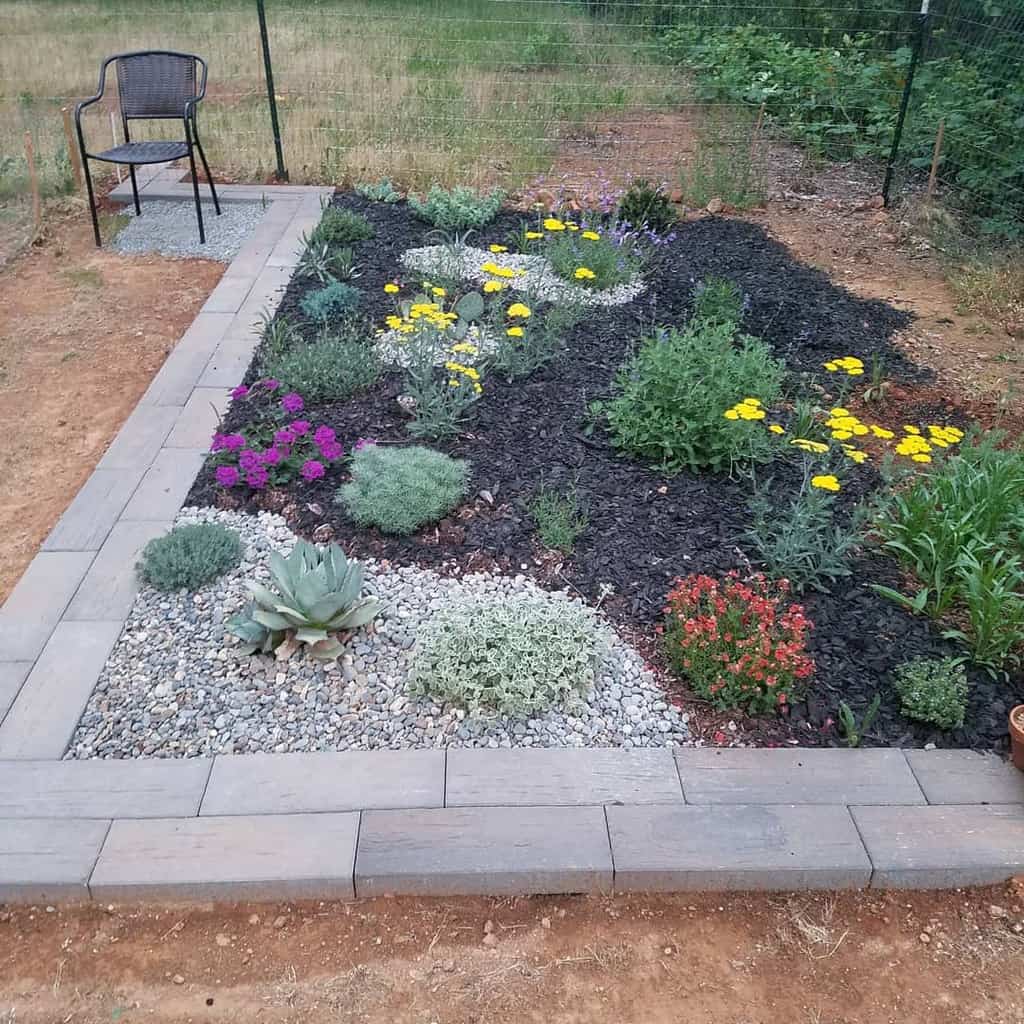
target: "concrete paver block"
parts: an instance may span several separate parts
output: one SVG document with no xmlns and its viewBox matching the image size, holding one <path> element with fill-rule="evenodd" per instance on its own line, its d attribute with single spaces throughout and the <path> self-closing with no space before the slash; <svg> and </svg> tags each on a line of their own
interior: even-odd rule
<svg viewBox="0 0 1024 1024">
<path fill-rule="evenodd" d="M 2 661 L 0 665 L 0 725 L 14 701 L 33 665 L 32 661 Z"/>
<path fill-rule="evenodd" d="M 200 312 L 236 313 L 244 302 L 250 291 L 254 278 L 250 276 L 229 276 L 225 274 L 211 293 L 202 307 Z"/>
<path fill-rule="evenodd" d="M 227 388 L 219 388 L 199 386 L 194 391 L 180 413 L 175 424 L 166 441 L 165 447 L 185 449 L 208 452 L 213 434 L 217 429 L 231 401 Z"/>
<path fill-rule="evenodd" d="M 995 755 L 963 750 L 907 750 L 906 757 L 929 803 L 934 804 L 993 804 L 1024 803 L 1024 774 L 1007 761 Z"/>
<path fill-rule="evenodd" d="M 95 551 L 99 549 L 141 480 L 145 468 L 139 468 L 124 470 L 95 470 L 86 481 L 42 545 L 42 550 Z"/>
<path fill-rule="evenodd" d="M 87 881 L 109 827 L 109 822 L 101 820 L 80 820 L 67 818 L 60 820 L 0 820 L 0 903 L 41 903 L 62 900 L 88 900 Z"/>
<path fill-rule="evenodd" d="M 241 333 L 231 335 L 224 339 L 212 356 L 199 380 L 199 389 L 208 390 L 233 388 L 241 384 L 248 370 L 260 338 L 255 329 L 248 329 Z"/>
<path fill-rule="evenodd" d="M 180 406 L 158 406 L 141 404 L 134 409 L 97 465 L 97 470 L 137 470 L 141 475 L 153 461 L 174 425 L 180 412 Z"/>
<path fill-rule="evenodd" d="M 208 312 L 199 314 L 171 352 L 147 389 L 141 401 L 145 405 L 184 407 L 218 344 L 228 334 L 237 314 Z"/>
<path fill-rule="evenodd" d="M 187 495 L 204 461 L 203 453 L 187 449 L 162 448 L 142 480 L 122 514 L 123 520 L 154 520 L 163 521 L 174 518 L 180 510 Z"/>
</svg>

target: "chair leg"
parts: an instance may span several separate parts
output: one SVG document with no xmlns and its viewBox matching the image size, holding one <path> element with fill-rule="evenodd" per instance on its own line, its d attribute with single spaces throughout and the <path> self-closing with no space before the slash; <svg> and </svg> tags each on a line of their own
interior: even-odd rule
<svg viewBox="0 0 1024 1024">
<path fill-rule="evenodd" d="M 205 244 L 205 235 L 199 190 L 199 184 L 196 169 L 193 146 L 190 141 L 189 146 L 189 156 L 190 166 L 193 184 L 194 196 L 200 239 L 200 244 Z"/>
<path fill-rule="evenodd" d="M 208 182 L 214 202 L 216 214 L 219 216 L 221 212 L 219 201 L 208 163 L 203 149 L 196 132 L 195 139 L 195 144 L 199 154 Z"/>
<path fill-rule="evenodd" d="M 135 168 L 135 164 L 129 164 L 129 171 L 133 194 L 134 204 L 136 216 L 140 216 L 141 212 L 138 188 Z"/>
<path fill-rule="evenodd" d="M 82 161 L 92 222 L 96 245 L 99 249 L 102 247 L 98 218 L 88 156 L 82 151 Z"/>
</svg>

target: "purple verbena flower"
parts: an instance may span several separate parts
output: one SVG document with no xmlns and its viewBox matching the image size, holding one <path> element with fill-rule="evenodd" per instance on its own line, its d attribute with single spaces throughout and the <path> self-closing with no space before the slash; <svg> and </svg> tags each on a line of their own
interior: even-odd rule
<svg viewBox="0 0 1024 1024">
<path fill-rule="evenodd" d="M 258 466 L 247 472 L 246 477 L 246 481 L 249 486 L 254 489 L 260 489 L 267 485 L 269 477 L 267 470 L 261 466 Z"/>
<path fill-rule="evenodd" d="M 301 396 L 295 392 L 289 392 L 282 397 L 281 404 L 284 411 L 289 414 L 294 414 L 300 412 L 304 407 L 304 402 Z"/>
<path fill-rule="evenodd" d="M 311 425 L 307 420 L 296 420 L 289 425 L 289 428 L 296 437 L 304 437 L 308 432 Z"/>
<path fill-rule="evenodd" d="M 280 445 L 292 445 L 296 439 L 295 434 L 288 428 L 283 428 L 275 432 L 274 437 L 275 444 Z"/>
<path fill-rule="evenodd" d="M 266 390 L 273 391 L 280 387 L 280 381 L 274 378 L 267 378 L 262 381 L 262 385 Z"/>
<path fill-rule="evenodd" d="M 249 394 L 250 389 L 244 385 L 239 385 L 230 391 L 230 397 L 236 400 L 244 398 Z"/>
<path fill-rule="evenodd" d="M 334 440 L 329 440 L 324 442 L 318 446 L 321 456 L 328 461 L 334 461 L 342 457 L 344 453 L 342 445 Z"/>
<path fill-rule="evenodd" d="M 217 484 L 223 487 L 228 488 L 237 484 L 239 480 L 239 472 L 235 467 L 226 465 L 217 467 L 215 473 L 215 477 Z"/>
<path fill-rule="evenodd" d="M 266 465 L 275 465 L 279 463 L 281 459 L 281 451 L 276 447 L 270 447 L 262 453 L 260 457 L 263 464 Z"/>
<path fill-rule="evenodd" d="M 223 450 L 230 451 L 235 451 L 244 447 L 247 441 L 242 434 L 238 433 L 221 435 L 221 442 L 223 446 Z"/>
<path fill-rule="evenodd" d="M 322 463 L 316 460 L 307 460 L 301 468 L 301 474 L 306 481 L 311 481 L 321 478 L 325 475 L 325 469 Z"/>
<path fill-rule="evenodd" d="M 335 441 L 336 435 L 334 429 L 326 425 L 322 425 L 315 430 L 314 435 L 314 441 L 318 446 L 328 441 Z"/>
<path fill-rule="evenodd" d="M 210 450 L 213 454 L 221 451 L 225 449 L 224 440 L 224 435 L 219 432 L 215 432 L 212 437 Z"/>
<path fill-rule="evenodd" d="M 239 455 L 239 466 L 242 471 L 247 472 L 260 467 L 260 457 L 256 452 L 250 449 L 246 449 Z"/>
</svg>

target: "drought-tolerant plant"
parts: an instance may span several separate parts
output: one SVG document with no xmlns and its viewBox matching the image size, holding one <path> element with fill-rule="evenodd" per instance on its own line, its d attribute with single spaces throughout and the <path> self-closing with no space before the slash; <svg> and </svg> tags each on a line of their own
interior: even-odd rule
<svg viewBox="0 0 1024 1024">
<path fill-rule="evenodd" d="M 693 324 L 684 329 L 660 329 L 644 341 L 639 351 L 617 374 L 614 398 L 591 407 L 597 414 L 606 413 L 614 445 L 670 474 L 687 469 L 730 470 L 735 464 L 768 458 L 774 450 L 772 437 L 758 421 L 765 415 L 725 418 L 722 412 L 742 398 L 756 406 L 772 404 L 779 396 L 785 367 L 761 340 L 744 335 L 734 339 L 733 324 Z"/>
<path fill-rule="evenodd" d="M 806 637 L 812 625 L 799 604 L 786 604 L 790 588 L 785 580 L 773 583 L 759 573 L 743 580 L 733 571 L 723 582 L 699 573 L 676 581 L 666 600 L 664 635 L 667 653 L 675 671 L 688 680 L 695 692 L 719 709 L 742 709 L 754 714 L 773 711 L 799 697 L 814 670 L 814 662 L 806 652 Z"/>
<path fill-rule="evenodd" d="M 584 307 L 576 303 L 562 302 L 557 305 L 549 306 L 542 315 L 529 318 L 525 324 L 495 329 L 497 347 L 489 357 L 490 367 L 513 380 L 527 376 L 550 361 L 558 350 L 566 334 L 584 318 Z"/>
<path fill-rule="evenodd" d="M 957 608 L 966 616 L 965 627 L 947 629 L 946 636 L 968 645 L 974 660 L 994 670 L 1012 668 L 1024 663 L 1024 509 L 1020 503 L 1024 488 L 1024 448 L 1000 449 L 1001 436 L 994 432 L 984 437 L 972 437 L 954 453 L 915 473 L 906 484 L 896 487 L 878 503 L 875 524 L 885 547 L 913 571 L 920 585 L 916 593 L 909 595 L 877 585 L 874 589 L 912 610 L 940 617 Z"/>
<path fill-rule="evenodd" d="M 239 564 L 242 554 L 242 543 L 236 532 L 216 523 L 179 524 L 165 535 L 149 541 L 143 550 L 137 568 L 140 578 L 158 590 L 169 591 L 182 589 L 195 590 L 217 578 Z"/>
<path fill-rule="evenodd" d="M 244 653 L 276 651 L 290 639 L 296 647 L 306 644 L 311 656 L 320 660 L 334 660 L 344 649 L 336 634 L 354 630 L 371 622 L 380 613 L 380 604 L 374 597 L 362 596 L 363 568 L 357 561 L 348 559 L 336 543 L 321 548 L 299 539 L 287 558 L 273 550 L 269 556 L 271 579 L 270 587 L 257 582 L 248 583 L 252 599 L 244 611 L 228 621 L 227 629 L 242 640 L 240 650 Z"/>
<path fill-rule="evenodd" d="M 679 218 L 662 185 L 656 185 L 644 179 L 634 179 L 620 201 L 617 212 L 618 221 L 628 224 L 635 228 L 646 228 L 660 235 L 669 231 Z"/>
<path fill-rule="evenodd" d="M 358 194 L 371 201 L 391 204 L 399 201 L 401 197 L 389 178 L 385 177 L 374 183 L 357 183 L 354 188 Z"/>
<path fill-rule="evenodd" d="M 898 666 L 894 673 L 893 684 L 900 697 L 903 713 L 908 717 L 934 725 L 943 730 L 957 729 L 963 726 L 967 706 L 968 684 L 966 672 L 959 658 L 926 659 L 918 658 Z"/>
<path fill-rule="evenodd" d="M 369 221 L 361 215 L 338 206 L 329 205 L 324 208 L 321 219 L 309 237 L 309 244 L 316 245 L 328 244 L 332 249 L 340 248 L 373 238 L 375 233 Z"/>
<path fill-rule="evenodd" d="M 625 229 L 601 232 L 586 229 L 577 231 L 556 231 L 546 233 L 543 245 L 543 252 L 553 272 L 565 280 L 589 290 L 604 290 L 633 280 L 642 268 L 643 255 L 639 238 L 636 234 Z"/>
<path fill-rule="evenodd" d="M 381 367 L 374 347 L 361 339 L 354 325 L 343 324 L 338 330 L 322 331 L 314 341 L 307 343 L 300 341 L 284 351 L 264 359 L 260 366 L 265 376 L 279 380 L 288 390 L 300 392 L 309 403 L 343 400 L 375 382 L 380 375 Z"/>
<path fill-rule="evenodd" d="M 359 305 L 363 294 L 358 288 L 340 281 L 334 280 L 323 287 L 307 293 L 299 301 L 300 310 L 308 320 L 319 323 L 323 323 L 353 314 Z"/>
<path fill-rule="evenodd" d="M 836 517 L 833 497 L 825 490 L 811 485 L 813 469 L 810 460 L 805 458 L 805 470 L 800 489 L 781 507 L 770 495 L 771 480 L 756 490 L 751 501 L 753 520 L 746 536 L 771 576 L 787 578 L 798 592 L 810 588 L 825 592 L 839 579 L 850 576 L 849 558 L 861 540 L 861 515 L 856 513 L 845 526 Z"/>
<path fill-rule="evenodd" d="M 548 488 L 540 490 L 530 506 L 530 513 L 534 521 L 539 539 L 545 547 L 570 553 L 577 540 L 587 528 L 588 520 L 585 510 L 581 507 L 575 490 L 571 489 L 564 493 Z"/>
<path fill-rule="evenodd" d="M 590 692 L 606 645 L 594 611 L 574 600 L 546 595 L 522 595 L 510 597 L 482 598 L 446 608 L 420 627 L 412 668 L 411 692 L 464 707 L 472 713 L 491 712 L 510 715 L 528 715 L 543 711 Z"/>
<path fill-rule="evenodd" d="M 353 454 L 351 461 L 351 480 L 339 489 L 337 498 L 354 522 L 362 526 L 375 526 L 386 534 L 407 535 L 426 524 L 436 522 L 450 513 L 466 495 L 469 463 L 421 446 L 399 448 L 367 444 Z"/>
<path fill-rule="evenodd" d="M 266 311 L 260 314 L 260 332 L 262 340 L 261 351 L 261 357 L 266 358 L 281 353 L 293 345 L 301 341 L 301 335 L 294 325 L 283 315 L 270 316 Z"/>
<path fill-rule="evenodd" d="M 719 277 L 710 277 L 697 283 L 693 289 L 693 319 L 695 323 L 711 327 L 728 324 L 739 325 L 747 305 L 746 298 L 740 288 L 732 281 Z"/>
<path fill-rule="evenodd" d="M 881 707 L 881 695 L 876 692 L 874 696 L 861 715 L 859 717 L 847 701 L 840 701 L 838 712 L 843 737 L 848 748 L 858 748 L 872 727 Z"/>
<path fill-rule="evenodd" d="M 469 229 L 479 229 L 492 221 L 496 215 L 504 198 L 504 193 L 498 188 L 486 195 L 466 186 L 456 186 L 449 190 L 434 184 L 423 200 L 413 195 L 409 196 L 408 203 L 413 212 L 422 219 L 445 231 L 463 231 Z"/>
</svg>

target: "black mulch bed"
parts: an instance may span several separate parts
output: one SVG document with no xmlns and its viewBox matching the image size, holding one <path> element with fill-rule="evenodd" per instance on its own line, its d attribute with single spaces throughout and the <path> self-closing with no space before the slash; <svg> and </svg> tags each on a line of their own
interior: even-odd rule
<svg viewBox="0 0 1024 1024">
<path fill-rule="evenodd" d="M 667 479 L 617 455 L 600 431 L 586 434 L 587 403 L 606 394 L 616 370 L 643 332 L 655 324 L 683 323 L 689 316 L 693 284 L 712 275 L 737 281 L 750 300 L 743 329 L 768 341 L 794 372 L 804 372 L 825 389 L 836 385 L 820 364 L 832 356 L 857 355 L 870 367 L 873 354 L 884 358 L 887 376 L 911 382 L 932 376 L 893 348 L 891 337 L 910 317 L 880 301 L 862 299 L 831 283 L 822 272 L 801 264 L 758 226 L 740 221 L 708 218 L 682 224 L 674 241 L 648 276 L 648 290 L 632 304 L 593 312 L 567 339 L 566 348 L 550 365 L 514 385 L 490 374 L 462 437 L 438 447 L 472 463 L 472 493 L 487 491 L 494 503 L 478 497 L 456 516 L 409 539 L 391 538 L 354 526 L 333 499 L 342 474 L 336 471 L 317 483 L 295 482 L 285 498 L 220 491 L 205 469 L 190 494 L 189 503 L 285 508 L 293 528 L 309 536 L 327 525 L 351 553 L 409 563 L 525 571 L 597 601 L 610 585 L 601 607 L 616 621 L 651 632 L 673 578 L 695 572 L 719 573 L 748 567 L 749 484 L 720 476 L 687 474 Z M 807 594 L 804 602 L 815 627 L 810 645 L 818 666 L 811 697 L 792 706 L 787 719 L 740 721 L 746 741 L 840 744 L 837 722 L 840 700 L 861 711 L 879 690 L 882 709 L 865 742 L 873 745 L 1002 748 L 1007 744 L 1007 710 L 1024 699 L 1024 678 L 1009 684 L 974 671 L 967 726 L 947 734 L 904 719 L 889 680 L 891 669 L 912 657 L 951 653 L 932 624 L 905 612 L 868 589 L 871 582 L 899 585 L 898 567 L 887 559 L 871 553 L 860 559 L 850 582 L 838 584 L 831 594 Z M 376 238 L 355 246 L 366 312 L 376 325 L 392 310 L 382 286 L 392 279 L 416 281 L 398 262 L 403 250 L 437 242 L 403 203 L 387 206 L 344 195 L 334 202 L 364 214 L 376 228 Z M 304 418 L 333 426 L 346 446 L 362 435 L 384 441 L 410 441 L 397 402 L 401 376 L 389 373 L 372 388 L 346 402 L 307 408 Z M 574 484 L 589 515 L 589 527 L 565 565 L 538 551 L 527 507 L 539 486 L 563 487 Z M 851 467 L 841 500 L 851 506 L 878 483 L 873 469 Z M 521 217 L 508 211 L 473 240 L 478 246 L 505 242 Z M 298 321 L 297 302 L 314 283 L 292 280 L 277 315 Z M 246 420 L 243 402 L 226 417 L 225 429 L 240 429 Z M 793 470 L 782 463 L 773 469 L 782 492 Z M 906 408 L 906 422 L 914 421 L 919 409 Z M 258 356 L 247 380 L 257 379 Z"/>
</svg>

